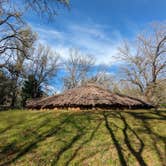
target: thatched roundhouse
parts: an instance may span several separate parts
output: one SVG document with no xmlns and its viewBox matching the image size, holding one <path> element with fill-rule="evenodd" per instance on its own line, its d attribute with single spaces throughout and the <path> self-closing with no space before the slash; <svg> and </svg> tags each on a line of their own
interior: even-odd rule
<svg viewBox="0 0 166 166">
<path fill-rule="evenodd" d="M 140 100 L 127 96 L 113 93 L 108 90 L 93 84 L 88 84 L 83 86 L 82 86 L 71 89 L 66 91 L 61 94 L 56 95 L 49 97 L 36 101 L 32 101 L 28 103 L 27 104 L 27 108 L 36 109 L 94 109 L 101 109 L 122 108 L 133 108 L 131 109 L 140 108 L 149 108 L 152 106 Z"/>
</svg>

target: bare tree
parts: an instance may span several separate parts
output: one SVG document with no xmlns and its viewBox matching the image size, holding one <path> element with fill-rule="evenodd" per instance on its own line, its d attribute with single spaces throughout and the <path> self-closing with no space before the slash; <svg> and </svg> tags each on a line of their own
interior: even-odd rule
<svg viewBox="0 0 166 166">
<path fill-rule="evenodd" d="M 157 80 L 155 84 L 150 84 L 147 88 L 146 92 L 146 96 L 149 97 L 151 102 L 153 102 L 154 106 L 156 106 L 157 109 L 159 107 L 166 104 L 166 79 L 161 79 L 163 80 Z"/>
<path fill-rule="evenodd" d="M 92 75 L 86 82 L 88 83 L 92 83 L 102 86 L 104 88 L 112 90 L 114 89 L 114 77 L 108 72 L 105 71 L 107 70 L 103 70 L 97 69 L 100 71 L 96 71 L 98 72 L 94 74 L 96 75 Z"/>
<path fill-rule="evenodd" d="M 69 58 L 64 62 L 64 66 L 66 74 L 67 75 L 63 78 L 64 86 L 65 89 L 70 89 L 82 84 L 87 81 L 87 79 L 88 75 L 91 70 L 93 65 L 94 65 L 94 60 L 92 56 L 85 55 L 81 54 L 78 50 L 74 49 L 71 49 L 69 53 Z"/>
<path fill-rule="evenodd" d="M 25 9 L 31 9 L 41 15 L 44 16 L 51 18 L 52 18 L 57 15 L 57 9 L 58 11 L 60 4 L 61 6 L 63 5 L 65 7 L 69 7 L 69 0 L 39 0 L 41 1 L 37 0 L 24 0 L 25 5 Z"/>
<path fill-rule="evenodd" d="M 0 40 L 0 57 L 1 59 L 0 64 L 0 68 L 5 67 L 6 63 L 13 58 L 16 59 L 17 53 L 20 52 L 24 57 L 28 58 L 29 55 L 27 51 L 31 46 L 35 39 L 36 39 L 34 33 L 33 34 L 31 30 L 22 20 L 21 13 L 15 10 L 14 8 L 8 6 L 6 1 L 1 1 L 0 4 L 0 33 L 1 31 Z"/>
<path fill-rule="evenodd" d="M 25 44 L 21 43 L 17 40 L 14 40 L 13 42 L 13 46 L 14 44 L 16 49 L 15 49 L 11 51 L 8 50 L 7 53 L 2 54 L 0 64 L 1 62 L 1 70 L 4 71 L 5 71 L 6 77 L 8 77 L 9 78 L 11 83 L 10 86 L 11 87 L 4 85 L 8 83 L 7 82 L 3 82 L 3 86 L 1 83 L 2 88 L 4 86 L 5 88 L 10 89 L 10 95 L 8 94 L 10 96 L 11 100 L 11 106 L 14 107 L 17 99 L 18 88 L 21 82 L 21 78 L 23 73 L 23 65 L 25 61 L 29 56 L 30 58 L 30 53 L 32 52 L 33 48 L 33 44 L 35 40 L 35 36 L 31 30 L 29 29 L 31 28 L 25 28 L 27 29 L 22 29 L 18 32 L 21 39 L 25 41 Z M 25 45 L 26 43 L 26 47 Z"/>
<path fill-rule="evenodd" d="M 23 14 L 28 11 L 28 9 L 35 11 L 40 14 L 51 17 L 57 14 L 56 12 L 58 8 L 58 3 L 63 5 L 68 6 L 68 0 L 39 0 L 41 1 L 35 0 L 24 0 L 23 3 L 11 0 L 0 0 L 0 69 L 5 73 L 12 83 L 11 91 L 10 92 L 11 100 L 11 105 L 14 106 L 17 98 L 18 88 L 20 84 L 20 77 L 24 74 L 24 70 L 23 66 L 26 60 L 31 57 L 33 50 L 33 45 L 36 39 L 36 36 L 27 25 L 23 19 Z M 46 82 L 46 76 L 44 75 L 48 74 L 47 78 L 51 76 L 51 72 L 46 71 L 47 70 L 54 70 L 48 67 L 44 67 L 44 61 L 47 61 L 48 64 L 48 60 L 46 57 L 41 60 L 39 55 L 40 62 L 43 61 L 43 68 L 40 70 L 43 70 L 47 73 L 43 75 L 44 71 L 40 72 L 43 74 L 37 74 L 38 76 L 40 75 L 40 82 Z M 5 81 L 3 81 L 3 86 L 1 81 L 0 84 L 0 89 L 3 89 L 3 87 L 8 87 L 5 85 Z M 55 58 L 54 61 L 55 63 Z"/>
<path fill-rule="evenodd" d="M 38 48 L 34 51 L 34 54 L 32 58 L 29 62 L 26 63 L 25 68 L 27 68 L 28 72 L 27 70 L 26 75 L 34 75 L 36 80 L 37 80 L 38 84 L 37 86 L 40 87 L 40 86 L 45 87 L 43 86 L 49 84 L 49 80 L 56 75 L 59 68 L 59 59 L 60 57 L 56 52 L 52 51 L 50 47 L 39 44 Z M 28 69 L 27 67 L 28 65 Z"/>
<path fill-rule="evenodd" d="M 61 5 L 68 6 L 69 4 L 68 0 L 24 0 L 20 7 L 19 3 L 16 2 L 18 1 L 8 0 L 1 0 L 0 3 L 0 33 L 1 31 L 0 38 L 0 57 L 8 61 L 8 58 L 10 58 L 13 51 L 18 50 L 23 52 L 24 54 L 24 50 L 20 49 L 20 47 L 17 47 L 16 43 L 19 43 L 25 47 L 29 47 L 27 45 L 26 39 L 22 38 L 22 36 L 20 36 L 20 32 L 21 32 L 23 28 L 24 30 L 26 25 L 23 19 L 22 15 L 30 9 L 39 13 L 43 15 L 46 15 L 50 17 L 56 15 L 57 13 L 58 5 L 63 4 Z M 0 67 L 2 67 L 6 64 L 0 62 Z"/>
<path fill-rule="evenodd" d="M 53 16 L 57 15 L 57 10 L 58 10 L 60 6 L 69 7 L 69 0 L 23 0 L 22 3 L 18 2 L 14 0 L 1 0 L 0 2 L 0 6 L 2 3 L 6 3 L 8 4 L 12 7 L 17 8 L 15 7 L 19 7 L 19 11 L 20 10 L 23 12 L 27 12 L 29 8 L 30 9 L 38 13 L 39 14 L 45 15 L 47 14 L 49 16 Z"/>
<path fill-rule="evenodd" d="M 125 42 L 123 47 L 119 48 L 119 51 L 123 60 L 126 62 L 123 68 L 123 72 L 125 73 L 125 79 L 133 84 L 139 88 L 140 92 L 144 95 L 150 100 L 150 96 L 154 95 L 153 94 L 153 89 L 158 85 L 160 85 L 158 81 L 159 80 L 161 80 L 166 77 L 166 24 L 164 23 L 156 23 L 151 26 L 151 30 L 145 32 L 139 35 L 138 36 L 135 45 L 130 45 L 126 42 Z"/>
</svg>

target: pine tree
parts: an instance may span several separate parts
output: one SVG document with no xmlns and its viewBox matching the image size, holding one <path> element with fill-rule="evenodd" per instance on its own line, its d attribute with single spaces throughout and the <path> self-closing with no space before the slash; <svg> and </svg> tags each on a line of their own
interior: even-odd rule
<svg viewBox="0 0 166 166">
<path fill-rule="evenodd" d="M 22 105 L 25 106 L 27 99 L 34 99 L 42 97 L 43 93 L 42 89 L 41 91 L 41 85 L 40 87 L 37 79 L 36 79 L 34 75 L 29 75 L 27 80 L 24 81 L 22 89 Z"/>
</svg>

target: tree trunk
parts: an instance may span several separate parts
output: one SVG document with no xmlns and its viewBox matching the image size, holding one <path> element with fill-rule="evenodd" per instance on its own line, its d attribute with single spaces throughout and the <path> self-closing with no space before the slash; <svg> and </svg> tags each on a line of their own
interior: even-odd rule
<svg viewBox="0 0 166 166">
<path fill-rule="evenodd" d="M 15 90 L 12 92 L 11 105 L 10 104 L 11 108 L 14 108 L 16 105 L 15 106 L 16 102 L 16 98 L 17 98 Z"/>
</svg>

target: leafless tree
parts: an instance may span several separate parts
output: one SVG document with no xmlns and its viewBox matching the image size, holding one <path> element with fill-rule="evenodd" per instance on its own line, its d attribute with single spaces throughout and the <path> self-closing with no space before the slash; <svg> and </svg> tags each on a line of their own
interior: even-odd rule
<svg viewBox="0 0 166 166">
<path fill-rule="evenodd" d="M 16 56 L 18 52 L 21 52 L 21 56 L 22 55 L 27 58 L 29 55 L 27 51 L 31 46 L 35 39 L 35 37 L 31 30 L 27 26 L 22 20 L 21 13 L 16 11 L 14 8 L 9 7 L 9 6 L 6 1 L 1 1 L 0 4 L 0 33 L 1 31 L 0 40 L 0 68 L 4 67 L 8 61 L 14 58 L 16 59 L 15 55 Z"/>
<path fill-rule="evenodd" d="M 63 4 L 64 6 L 68 6 L 69 4 L 68 0 L 24 0 L 22 4 L 21 2 L 21 7 L 17 1 L 9 0 L 1 0 L 0 3 L 0 53 L 0 57 L 1 59 L 5 59 L 7 62 L 10 57 L 11 57 L 13 52 L 16 50 L 18 50 L 24 53 L 24 50 L 17 46 L 20 45 L 24 45 L 24 49 L 26 46 L 28 48 L 27 42 L 27 38 L 22 38 L 22 29 L 25 29 L 26 24 L 23 20 L 23 19 L 22 15 L 30 9 L 42 14 L 43 15 L 48 15 L 49 17 L 53 16 L 57 14 L 56 12 L 58 8 L 58 5 Z M 0 62 L 0 67 L 2 67 L 6 64 Z"/>
<path fill-rule="evenodd" d="M 31 28 L 25 28 L 27 29 L 22 29 L 18 32 L 21 39 L 25 41 L 26 45 L 26 46 L 19 41 L 17 40 L 12 41 L 16 49 L 12 50 L 7 50 L 7 52 L 2 54 L 0 57 L 1 57 L 0 62 L 2 71 L 5 71 L 6 75 L 10 80 L 11 84 L 10 83 L 10 87 L 1 84 L 1 86 L 3 86 L 9 89 L 11 89 L 10 92 L 11 102 L 11 106 L 14 107 L 17 99 L 17 96 L 18 88 L 21 82 L 21 77 L 23 73 L 23 65 L 25 61 L 29 56 L 30 58 L 30 53 L 32 52 L 33 48 L 33 44 L 35 40 L 35 37 L 33 33 L 30 29 Z M 8 84 L 5 82 L 3 82 L 3 84 Z"/>
<path fill-rule="evenodd" d="M 108 72 L 105 71 L 107 70 L 102 70 L 98 69 L 99 71 L 90 77 L 86 82 L 89 83 L 93 83 L 103 87 L 104 88 L 112 90 L 114 89 L 114 77 Z"/>
<path fill-rule="evenodd" d="M 60 62 L 60 57 L 56 52 L 52 51 L 50 47 L 39 44 L 38 48 L 34 51 L 33 58 L 32 56 L 31 60 L 26 63 L 25 68 L 27 68 L 26 76 L 27 75 L 34 75 L 38 83 L 38 86 L 42 86 L 47 85 L 49 80 L 56 75 L 59 68 Z"/>
<path fill-rule="evenodd" d="M 156 108 L 160 107 L 162 105 L 166 104 L 166 79 L 161 79 L 163 80 L 157 80 L 155 84 L 151 84 L 147 87 L 146 94 L 147 97 L 150 98 L 150 101 L 153 102 L 154 106 L 156 106 Z"/>
<path fill-rule="evenodd" d="M 43 16 L 46 16 L 48 18 L 52 18 L 57 15 L 57 10 L 58 10 L 60 5 L 65 7 L 69 7 L 69 0 L 24 0 L 25 6 L 26 11 L 27 9 L 31 9 L 39 14 Z"/>
<path fill-rule="evenodd" d="M 87 80 L 88 75 L 91 70 L 94 63 L 95 62 L 92 56 L 85 55 L 80 53 L 77 49 L 71 49 L 69 52 L 69 58 L 64 62 L 64 66 L 66 74 L 66 75 L 63 79 L 64 85 L 64 89 L 70 89 L 82 84 L 86 82 Z"/>
<path fill-rule="evenodd" d="M 119 49 L 119 53 L 121 54 L 121 58 L 125 61 L 125 64 L 123 68 L 123 72 L 125 73 L 125 80 L 130 82 L 139 88 L 140 92 L 148 98 L 148 94 L 152 94 L 149 97 L 153 95 L 153 87 L 157 86 L 159 82 L 157 81 L 164 79 L 166 76 L 166 24 L 164 23 L 156 23 L 151 26 L 151 29 L 148 30 L 150 31 L 146 31 L 138 36 L 136 41 L 133 45 L 126 42 L 124 42 L 124 46 L 120 48 Z"/>
<path fill-rule="evenodd" d="M 38 14 L 41 18 L 45 17 L 47 20 L 50 19 L 54 18 L 58 13 L 59 8 L 61 7 L 65 7 L 69 8 L 69 0 L 22 0 L 21 3 L 19 1 L 11 0 L 1 0 L 0 2 L 0 6 L 4 6 L 4 3 L 8 10 L 8 6 L 10 8 L 10 12 L 12 10 L 18 11 L 23 14 L 29 12 L 34 12 Z"/>
<path fill-rule="evenodd" d="M 43 15 L 51 17 L 57 14 L 56 12 L 58 8 L 58 4 L 62 4 L 68 7 L 68 1 L 66 0 L 25 0 L 21 3 L 13 0 L 0 0 L 0 70 L 5 71 L 5 75 L 6 73 L 12 83 L 12 87 L 10 93 L 12 100 L 11 105 L 14 107 L 17 96 L 18 82 L 20 82 L 20 75 L 23 75 L 24 71 L 23 66 L 26 60 L 31 57 L 33 50 L 33 46 L 35 39 L 36 41 L 36 36 L 27 25 L 23 19 L 23 14 L 28 11 L 35 11 L 39 14 L 43 14 Z M 42 71 L 40 75 L 40 82 L 45 81 L 47 77 L 43 75 L 44 71 Z M 43 68 L 40 70 L 44 70 L 50 77 L 51 73 L 45 70 L 52 70 L 54 70 L 48 67 L 44 67 L 43 63 Z M 41 60 L 41 58 L 39 55 L 40 62 L 48 61 L 46 57 Z M 0 81 L 0 87 L 8 87 L 1 84 L 1 79 Z M 3 84 L 6 82 L 3 80 Z M 55 63 L 55 58 L 54 61 Z"/>
</svg>

